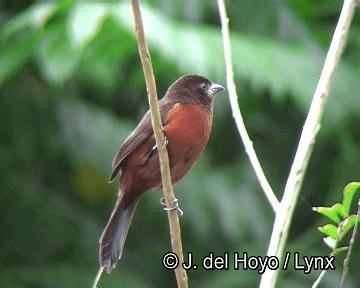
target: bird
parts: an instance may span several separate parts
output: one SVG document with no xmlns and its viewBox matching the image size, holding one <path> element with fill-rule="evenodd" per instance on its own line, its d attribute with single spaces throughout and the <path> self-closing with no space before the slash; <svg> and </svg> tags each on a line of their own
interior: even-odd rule
<svg viewBox="0 0 360 288">
<path fill-rule="evenodd" d="M 150 111 L 148 111 L 133 131 L 125 140 L 116 153 L 112 163 L 112 171 L 109 179 L 110 183 L 120 172 L 117 200 L 107 224 L 99 240 L 99 259 L 100 269 L 104 269 L 109 273 L 115 268 L 122 255 L 126 238 L 134 212 L 140 197 L 145 191 L 162 189 L 162 181 L 156 141 L 152 127 Z M 158 101 L 163 129 L 167 147 L 172 184 L 176 183 L 184 177 L 202 153 L 209 139 L 212 126 L 214 99 L 217 93 L 224 90 L 223 86 L 211 82 L 205 77 L 193 74 L 183 76 L 176 80 L 168 89 L 164 97 Z"/>
</svg>

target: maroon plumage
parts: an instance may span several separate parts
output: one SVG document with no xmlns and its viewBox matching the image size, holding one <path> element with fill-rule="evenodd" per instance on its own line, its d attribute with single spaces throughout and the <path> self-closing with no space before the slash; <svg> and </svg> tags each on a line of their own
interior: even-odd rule
<svg viewBox="0 0 360 288">
<path fill-rule="evenodd" d="M 150 117 L 149 110 L 138 125 L 121 146 L 115 156 L 112 164 L 113 170 L 108 180 L 112 181 L 121 170 L 118 188 L 118 198 L 110 218 L 101 236 L 99 250 L 100 266 L 105 268 L 108 273 L 114 268 L 121 257 L 128 229 L 139 198 L 143 193 L 149 190 L 160 189 L 162 184 L 158 155 Z M 168 141 L 167 147 L 169 155 L 170 168 L 172 183 L 177 183 L 189 171 L 204 149 L 208 141 L 211 130 L 214 99 L 215 94 L 224 89 L 221 85 L 213 84 L 206 78 L 196 75 L 188 75 L 180 78 L 170 86 L 165 96 L 159 101 L 159 105 L 165 136 Z"/>
</svg>

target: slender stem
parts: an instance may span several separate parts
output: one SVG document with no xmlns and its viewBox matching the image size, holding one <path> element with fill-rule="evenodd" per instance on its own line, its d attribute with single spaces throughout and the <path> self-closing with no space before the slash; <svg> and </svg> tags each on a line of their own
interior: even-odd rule
<svg viewBox="0 0 360 288">
<path fill-rule="evenodd" d="M 275 213 L 279 204 L 279 202 L 272 189 L 266 177 L 258 159 L 255 151 L 253 147 L 253 143 L 250 138 L 247 131 L 243 120 L 238 102 L 238 98 L 235 84 L 234 79 L 234 75 L 232 63 L 231 48 L 229 28 L 229 19 L 227 15 L 224 0 L 218 0 L 218 4 L 220 15 L 222 29 L 224 50 L 226 66 L 227 84 L 229 95 L 233 116 L 246 151 L 256 175 L 263 190 Z"/>
<path fill-rule="evenodd" d="M 322 270 L 322 271 L 319 276 L 313 284 L 311 288 L 317 288 L 318 286 L 321 282 L 325 275 L 327 270 Z"/>
<path fill-rule="evenodd" d="M 134 17 L 136 34 L 140 56 L 143 68 L 148 93 L 148 97 L 151 114 L 152 124 L 159 153 L 164 199 L 168 208 L 172 207 L 175 198 L 170 174 L 169 161 L 165 140 L 158 103 L 157 93 L 155 79 L 151 63 L 150 55 L 144 31 L 141 13 L 140 9 L 139 0 L 132 0 L 132 6 Z M 175 270 L 178 287 L 184 288 L 188 288 L 188 281 L 186 271 L 181 264 L 184 262 L 178 214 L 176 209 L 174 210 L 168 211 L 168 216 L 171 240 L 173 251 L 178 257 L 180 265 Z"/>
<path fill-rule="evenodd" d="M 97 288 L 98 283 L 103 272 L 104 268 L 104 266 L 101 266 L 98 271 L 92 286 L 92 288 Z"/>
<path fill-rule="evenodd" d="M 334 33 L 320 78 L 314 95 L 308 115 L 304 125 L 302 133 L 294 160 L 286 185 L 283 198 L 277 211 L 271 239 L 267 254 L 269 256 L 274 255 L 281 259 L 284 253 L 284 249 L 288 234 L 294 210 L 313 148 L 315 141 L 316 135 L 320 128 L 321 120 L 328 97 L 335 70 L 338 64 L 346 43 L 352 18 L 354 14 L 357 2 L 356 0 L 345 0 L 343 6 L 336 29 Z M 267 269 L 262 276 L 260 286 L 261 288 L 270 287 L 275 287 L 279 270 L 273 270 Z"/>
<path fill-rule="evenodd" d="M 344 260 L 343 266 L 344 266 L 341 282 L 340 288 L 346 287 L 345 286 L 345 281 L 348 274 L 350 257 L 351 255 L 355 240 L 357 233 L 358 227 L 358 223 L 360 220 L 360 198 L 358 202 L 357 220 L 355 223 L 354 227 L 350 241 L 346 257 Z"/>
<path fill-rule="evenodd" d="M 312 288 L 317 288 L 318 286 L 321 282 L 325 275 L 328 270 L 322 270 L 322 272 L 321 272 L 316 280 L 311 287 Z M 334 256 L 336 254 L 335 249 L 337 248 L 334 248 L 330 254 L 330 257 Z"/>
</svg>

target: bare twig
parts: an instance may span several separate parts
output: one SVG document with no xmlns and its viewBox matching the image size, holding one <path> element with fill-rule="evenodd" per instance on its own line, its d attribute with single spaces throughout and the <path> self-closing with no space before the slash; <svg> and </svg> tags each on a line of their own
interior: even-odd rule
<svg viewBox="0 0 360 288">
<path fill-rule="evenodd" d="M 348 269 L 351 254 L 354 244 L 357 233 L 358 225 L 359 220 L 360 222 L 360 198 L 358 202 L 357 220 L 355 223 L 354 227 L 350 241 L 346 257 L 343 264 L 344 267 L 340 286 L 341 288 L 345 287 L 345 281 L 348 274 L 349 267 Z"/>
<path fill-rule="evenodd" d="M 171 208 L 175 198 L 170 174 L 169 161 L 166 145 L 164 145 L 165 141 L 158 103 L 157 93 L 155 79 L 152 68 L 150 55 L 147 44 L 144 32 L 142 18 L 140 9 L 139 0 L 132 0 L 132 7 L 134 16 L 136 36 L 137 37 L 139 52 L 144 72 L 148 94 L 149 106 L 150 106 L 152 123 L 157 147 L 158 147 L 164 196 L 167 207 Z M 181 238 L 180 233 L 180 225 L 176 208 L 175 210 L 168 211 L 168 217 L 170 228 L 171 241 L 173 250 L 179 259 L 179 263 L 183 263 L 184 262 Z M 178 287 L 187 288 L 188 284 L 186 271 L 180 264 L 175 271 Z"/>
<path fill-rule="evenodd" d="M 279 204 L 279 202 L 272 189 L 264 173 L 253 147 L 253 144 L 248 134 L 243 120 L 238 102 L 238 98 L 235 85 L 233 69 L 231 57 L 231 49 L 229 27 L 229 19 L 227 15 L 224 0 L 218 0 L 218 5 L 220 14 L 222 29 L 225 58 L 226 66 L 227 84 L 231 106 L 233 112 L 233 116 L 239 132 L 247 153 L 256 175 L 264 192 L 275 213 Z"/>
<path fill-rule="evenodd" d="M 322 270 L 322 272 L 321 272 L 316 280 L 311 287 L 312 288 L 317 288 L 319 284 L 320 284 L 325 275 L 328 270 Z M 334 248 L 330 254 L 330 257 L 334 256 L 336 253 L 336 248 Z"/>
<path fill-rule="evenodd" d="M 104 266 L 101 266 L 98 271 L 92 286 L 92 288 L 97 288 L 98 283 L 104 270 Z"/>
<path fill-rule="evenodd" d="M 311 287 L 312 288 L 317 288 L 318 286 L 321 282 L 325 275 L 327 270 L 322 270 L 322 271 L 316 280 Z"/>
<path fill-rule="evenodd" d="M 338 64 L 346 43 L 352 18 L 354 14 L 357 2 L 356 0 L 345 0 L 339 19 L 325 62 L 310 108 L 307 118 L 305 122 L 294 160 L 286 185 L 283 198 L 277 212 L 267 256 L 274 255 L 281 259 L 283 255 L 291 221 L 297 200 L 303 181 L 305 173 L 314 145 L 316 135 L 320 128 L 321 120 L 328 97 L 334 74 L 335 69 Z M 270 287 L 275 287 L 279 270 L 273 270 L 267 269 L 261 279 L 260 288 Z"/>
</svg>

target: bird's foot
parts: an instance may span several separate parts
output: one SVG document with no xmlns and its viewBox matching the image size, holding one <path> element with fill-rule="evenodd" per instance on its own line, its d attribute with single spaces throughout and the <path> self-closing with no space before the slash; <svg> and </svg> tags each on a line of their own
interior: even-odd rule
<svg viewBox="0 0 360 288">
<path fill-rule="evenodd" d="M 173 206 L 169 208 L 167 208 L 166 202 L 164 197 L 161 197 L 160 200 L 160 204 L 164 206 L 166 206 L 162 208 L 164 209 L 162 210 L 168 211 L 177 210 L 178 213 L 181 217 L 184 213 L 180 207 L 179 206 L 179 202 L 177 198 L 173 199 Z"/>
<path fill-rule="evenodd" d="M 162 147 L 160 148 L 162 149 L 166 146 L 167 146 L 169 142 L 166 136 L 164 136 L 164 142 Z M 152 149 L 152 151 L 156 150 L 157 149 L 157 145 L 155 144 Z"/>
<path fill-rule="evenodd" d="M 162 149 L 166 146 L 167 146 L 169 142 L 165 134 L 164 137 L 164 142 L 162 148 Z"/>
</svg>

